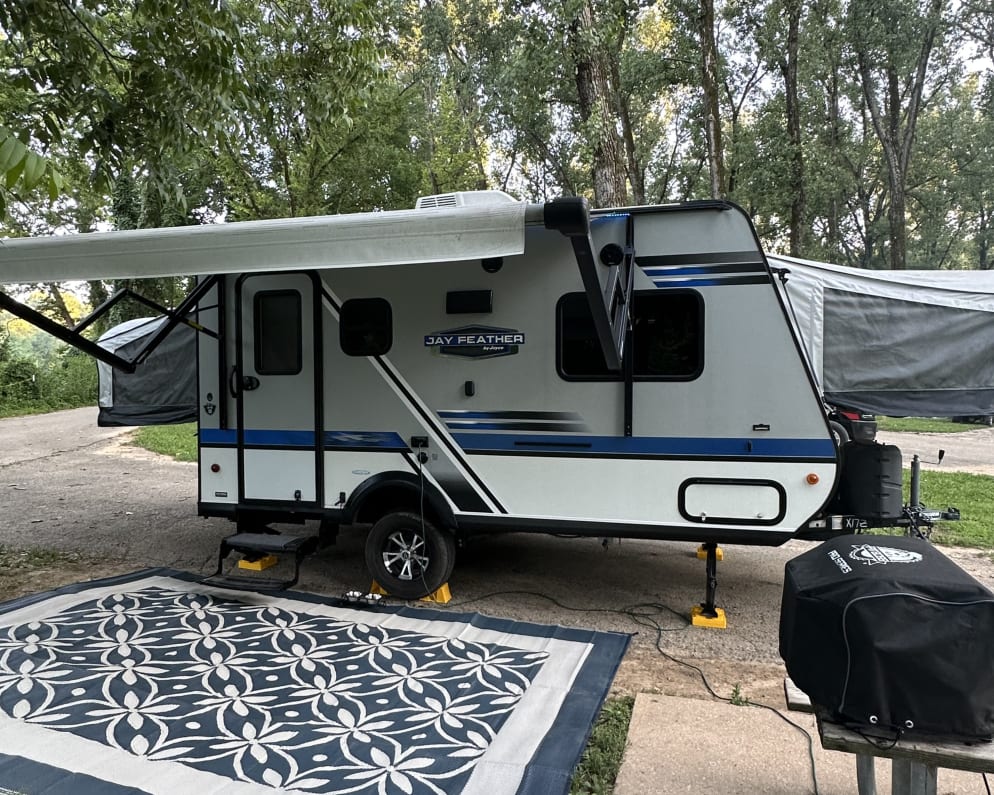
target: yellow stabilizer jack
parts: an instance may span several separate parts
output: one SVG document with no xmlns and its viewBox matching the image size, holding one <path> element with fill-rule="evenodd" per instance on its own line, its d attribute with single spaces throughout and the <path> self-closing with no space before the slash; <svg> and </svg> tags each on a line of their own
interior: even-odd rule
<svg viewBox="0 0 994 795">
<path fill-rule="evenodd" d="M 440 604 L 446 604 L 452 599 L 448 583 L 445 583 L 434 592 L 418 600 Z M 389 595 L 387 591 L 374 580 L 371 585 L 370 589 L 370 593 L 385 595 Z"/>
<path fill-rule="evenodd" d="M 250 560 L 244 558 L 239 560 L 237 564 L 239 568 L 255 571 L 262 571 L 277 564 L 278 560 L 277 556 L 269 554 L 264 556 Z"/>
<path fill-rule="evenodd" d="M 698 605 L 691 608 L 691 624 L 698 627 L 727 629 L 727 620 L 724 610 L 720 608 L 715 608 L 716 617 L 709 617 L 704 614 L 702 606 Z"/>
<path fill-rule="evenodd" d="M 702 543 L 697 550 L 696 555 L 699 560 L 706 560 L 707 556 L 707 551 Z M 723 551 L 720 546 L 716 548 L 716 560 L 721 561 L 723 560 Z"/>
</svg>

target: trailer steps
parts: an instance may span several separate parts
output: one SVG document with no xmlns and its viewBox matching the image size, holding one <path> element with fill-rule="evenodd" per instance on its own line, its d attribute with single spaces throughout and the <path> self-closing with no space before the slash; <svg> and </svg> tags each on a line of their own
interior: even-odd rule
<svg viewBox="0 0 994 795">
<path fill-rule="evenodd" d="M 217 569 L 214 574 L 202 580 L 202 584 L 239 590 L 270 592 L 289 589 L 298 582 L 301 561 L 318 548 L 318 536 L 292 536 L 279 534 L 240 532 L 222 539 L 219 551 Z M 239 567 L 243 570 L 263 570 L 270 567 L 254 566 L 250 564 L 271 557 L 292 556 L 293 568 L 292 577 L 271 577 L 248 574 L 223 573 L 224 562 L 231 552 L 241 553 L 249 565 Z"/>
</svg>

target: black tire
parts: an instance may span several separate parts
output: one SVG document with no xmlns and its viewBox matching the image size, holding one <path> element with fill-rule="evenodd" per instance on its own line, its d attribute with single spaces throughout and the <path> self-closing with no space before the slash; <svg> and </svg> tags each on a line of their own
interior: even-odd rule
<svg viewBox="0 0 994 795">
<path fill-rule="evenodd" d="M 431 594 L 448 581 L 454 567 L 455 547 L 453 535 L 437 528 L 430 522 L 411 512 L 394 512 L 386 515 L 374 524 L 367 537 L 365 547 L 366 564 L 376 581 L 388 594 L 405 599 L 417 599 Z"/>
<path fill-rule="evenodd" d="M 837 448 L 841 449 L 843 445 L 850 441 L 850 437 L 845 427 L 839 423 L 833 420 L 829 420 L 829 425 L 832 436 Z"/>
</svg>

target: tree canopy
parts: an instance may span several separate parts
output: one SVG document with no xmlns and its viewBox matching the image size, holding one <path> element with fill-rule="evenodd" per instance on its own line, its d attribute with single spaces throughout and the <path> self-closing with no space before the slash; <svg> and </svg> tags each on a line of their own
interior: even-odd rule
<svg viewBox="0 0 994 795">
<path fill-rule="evenodd" d="M 166 225 L 411 207 L 419 194 L 495 187 L 532 200 L 583 194 L 602 207 L 722 196 L 749 210 L 767 248 L 862 267 L 991 268 L 994 225 L 994 5 L 990 0 L 758 0 L 747 4 L 734 0 L 553 0 L 543 3 L 502 0 L 127 0 L 0 0 L 0 60 L 7 78 L 0 87 L 0 232 L 9 235 Z M 92 285 L 97 300 L 117 285 Z"/>
</svg>

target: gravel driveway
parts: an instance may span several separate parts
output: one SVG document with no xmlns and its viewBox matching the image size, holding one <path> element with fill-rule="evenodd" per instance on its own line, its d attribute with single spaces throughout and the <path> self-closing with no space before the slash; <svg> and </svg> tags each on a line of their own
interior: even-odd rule
<svg viewBox="0 0 994 795">
<path fill-rule="evenodd" d="M 228 521 L 196 517 L 196 465 L 171 460 L 128 445 L 128 434 L 118 429 L 97 429 L 95 409 L 81 409 L 41 416 L 0 420 L 0 544 L 17 548 L 40 547 L 84 555 L 100 562 L 87 569 L 43 572 L 0 596 L 48 588 L 63 582 L 151 566 L 167 566 L 206 574 L 212 571 L 220 539 L 234 528 Z M 623 540 L 601 544 L 599 540 L 518 534 L 482 538 L 461 555 L 451 582 L 454 610 L 465 603 L 466 609 L 526 620 L 637 633 L 616 680 L 615 691 L 630 693 L 648 690 L 678 695 L 701 695 L 696 675 L 664 659 L 655 648 L 657 632 L 638 625 L 623 611 L 639 603 L 666 628 L 679 629 L 686 623 L 665 608 L 683 615 L 704 596 L 704 566 L 688 543 Z M 784 563 L 811 544 L 793 541 L 779 548 L 727 547 L 719 571 L 718 603 L 728 611 L 728 631 L 690 630 L 662 634 L 663 649 L 674 656 L 697 661 L 726 693 L 737 683 L 751 699 L 778 701 L 783 673 L 776 647 Z M 345 529 L 337 543 L 305 562 L 299 588 L 334 595 L 353 589 L 367 590 L 370 581 L 363 562 L 361 530 Z M 994 474 L 991 428 L 940 439 L 947 450 L 945 469 L 972 461 Z M 994 564 L 986 553 L 952 548 L 946 552 L 981 581 L 994 587 Z M 932 439 L 915 439 L 925 451 Z M 961 442 L 969 437 L 970 453 Z"/>
</svg>

